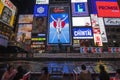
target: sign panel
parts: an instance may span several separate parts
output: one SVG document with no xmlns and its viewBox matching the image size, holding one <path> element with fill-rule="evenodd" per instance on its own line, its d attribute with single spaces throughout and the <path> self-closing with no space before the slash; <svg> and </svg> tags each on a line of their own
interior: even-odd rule
<svg viewBox="0 0 120 80">
<path fill-rule="evenodd" d="M 90 17 L 72 17 L 72 26 L 76 26 L 74 27 L 79 26 L 91 26 L 91 24 Z"/>
<path fill-rule="evenodd" d="M 25 42 L 25 40 L 31 39 L 31 34 L 32 28 L 32 24 L 19 24 L 19 26 L 17 36 L 17 41 L 21 42 Z"/>
<path fill-rule="evenodd" d="M 47 16 L 48 14 L 48 5 L 35 5 L 34 8 L 34 16 Z"/>
<path fill-rule="evenodd" d="M 36 4 L 49 4 L 49 0 L 36 0 Z"/>
<path fill-rule="evenodd" d="M 117 2 L 104 2 L 96 1 L 97 9 L 99 18 L 100 17 L 120 17 L 120 9 Z M 108 13 L 109 13 L 109 14 L 108 15 Z"/>
<path fill-rule="evenodd" d="M 120 26 L 120 18 L 104 18 L 104 21 L 105 25 L 109 25 Z"/>
<path fill-rule="evenodd" d="M 48 20 L 49 18 L 49 24 L 48 35 L 49 33 L 48 38 L 48 44 L 56 44 L 60 43 L 65 44 L 70 44 L 71 40 L 70 39 L 70 23 L 69 18 L 70 20 L 69 15 L 69 7 L 67 6 L 51 6 L 50 9 L 50 14 Z"/>
<path fill-rule="evenodd" d="M 103 20 L 104 19 L 99 17 L 98 19 L 100 27 L 101 35 L 102 41 L 103 43 L 107 43 L 108 42 L 106 33 L 104 24 Z"/>
<path fill-rule="evenodd" d="M 0 34 L 0 45 L 6 47 L 7 47 L 8 43 L 8 38 L 5 36 Z"/>
<path fill-rule="evenodd" d="M 76 39 L 92 39 L 93 37 L 92 28 L 88 27 L 79 27 L 81 28 L 75 27 L 77 28 L 73 28 L 73 38 Z"/>
<path fill-rule="evenodd" d="M 1 20 L 6 23 L 12 27 L 13 27 L 14 20 L 15 16 L 16 8 L 12 3 L 10 0 L 0 0 L 0 20 Z"/>
<path fill-rule="evenodd" d="M 29 15 L 19 15 L 19 18 L 18 23 L 32 23 L 33 21 L 33 15 L 27 14 Z"/>
<path fill-rule="evenodd" d="M 88 12 L 88 7 L 87 2 L 83 2 L 79 3 L 72 3 L 72 16 L 88 16 L 89 15 Z"/>
<path fill-rule="evenodd" d="M 92 26 L 93 30 L 94 42 L 96 46 L 103 46 L 102 41 L 101 34 L 100 27 L 98 19 L 97 14 L 91 14 Z"/>
</svg>

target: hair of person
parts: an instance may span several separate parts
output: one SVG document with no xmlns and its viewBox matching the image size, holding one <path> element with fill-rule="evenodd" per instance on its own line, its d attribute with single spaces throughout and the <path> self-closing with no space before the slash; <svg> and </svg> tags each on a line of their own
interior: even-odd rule
<svg viewBox="0 0 120 80">
<path fill-rule="evenodd" d="M 10 68 L 14 66 L 13 65 L 9 65 L 7 68 L 7 71 L 10 71 Z"/>
<path fill-rule="evenodd" d="M 22 66 L 18 66 L 17 69 L 18 72 L 23 72 L 23 67 Z"/>
<path fill-rule="evenodd" d="M 103 65 L 100 65 L 99 67 L 100 71 L 104 71 L 105 69 Z"/>
<path fill-rule="evenodd" d="M 116 73 L 120 74 L 120 69 L 118 69 L 117 68 Z"/>
<path fill-rule="evenodd" d="M 43 21 L 44 21 L 44 18 L 42 17 L 36 17 L 36 21 L 40 19 Z"/>
<path fill-rule="evenodd" d="M 83 63 L 81 66 L 82 70 L 86 70 L 86 67 Z"/>
</svg>

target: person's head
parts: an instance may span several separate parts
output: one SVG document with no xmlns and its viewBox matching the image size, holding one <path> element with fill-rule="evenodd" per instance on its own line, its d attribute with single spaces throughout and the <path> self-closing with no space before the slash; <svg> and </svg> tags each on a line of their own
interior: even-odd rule
<svg viewBox="0 0 120 80">
<path fill-rule="evenodd" d="M 47 67 L 43 67 L 42 70 L 43 72 L 44 70 L 44 74 L 48 74 L 48 68 Z"/>
<path fill-rule="evenodd" d="M 105 71 L 105 69 L 103 65 L 100 65 L 99 67 L 100 71 Z"/>
<path fill-rule="evenodd" d="M 44 21 L 44 18 L 42 17 L 37 17 L 36 20 L 36 25 L 42 25 Z"/>
<path fill-rule="evenodd" d="M 118 74 L 120 74 L 120 69 L 117 69 L 116 72 Z"/>
<path fill-rule="evenodd" d="M 8 72 L 9 70 L 9 72 L 13 71 L 14 68 L 13 65 L 9 65 L 7 69 Z"/>
<path fill-rule="evenodd" d="M 82 70 L 86 70 L 86 66 L 83 64 L 82 63 L 81 68 Z"/>
<path fill-rule="evenodd" d="M 23 67 L 22 66 L 18 66 L 17 69 L 18 72 L 23 72 Z"/>
</svg>

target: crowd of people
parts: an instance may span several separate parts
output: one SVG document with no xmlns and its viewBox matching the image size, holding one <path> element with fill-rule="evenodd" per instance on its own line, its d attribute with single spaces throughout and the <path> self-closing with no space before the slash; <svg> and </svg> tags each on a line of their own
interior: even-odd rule
<svg viewBox="0 0 120 80">
<path fill-rule="evenodd" d="M 116 70 L 116 74 L 114 75 L 114 79 L 111 79 L 110 76 L 105 69 L 106 68 L 102 65 L 99 65 L 100 74 L 99 72 L 97 79 L 94 79 L 92 75 L 89 70 L 88 71 L 86 67 L 83 63 L 81 66 L 81 71 L 78 77 L 78 80 L 120 80 L 120 69 L 118 69 Z M 26 71 L 25 68 L 24 70 L 22 66 L 18 66 L 16 70 L 13 65 L 9 65 L 7 68 L 7 69 L 3 74 L 1 80 L 22 80 L 23 77 L 26 72 Z M 41 74 L 38 80 L 49 80 L 49 76 L 48 67 L 43 67 L 41 71 Z"/>
</svg>

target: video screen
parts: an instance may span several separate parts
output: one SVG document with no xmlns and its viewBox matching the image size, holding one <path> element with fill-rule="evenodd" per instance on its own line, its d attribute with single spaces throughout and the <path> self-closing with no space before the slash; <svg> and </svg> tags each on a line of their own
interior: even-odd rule
<svg viewBox="0 0 120 80">
<path fill-rule="evenodd" d="M 51 10 L 49 17 L 49 22 L 48 37 L 48 44 L 56 44 L 60 43 L 65 44 L 70 44 L 71 40 L 70 42 L 70 28 L 69 13 L 69 7 L 64 6 L 66 7 L 61 6 L 63 7 L 59 6 L 53 6 L 55 7 L 50 7 L 50 12 Z"/>
</svg>

